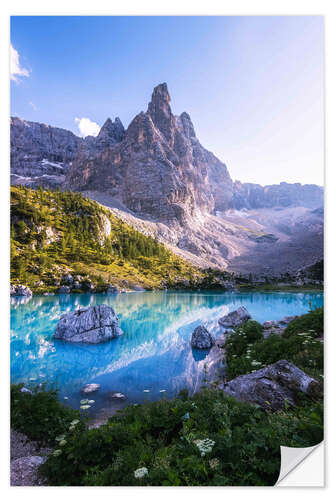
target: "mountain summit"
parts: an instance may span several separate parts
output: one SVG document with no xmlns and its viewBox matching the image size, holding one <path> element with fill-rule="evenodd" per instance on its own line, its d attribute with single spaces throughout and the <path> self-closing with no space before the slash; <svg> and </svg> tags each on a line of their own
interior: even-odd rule
<svg viewBox="0 0 333 500">
<path fill-rule="evenodd" d="M 68 171 L 65 186 L 74 190 L 96 190 L 105 192 L 116 199 L 136 214 L 165 222 L 189 223 L 190 219 L 198 213 L 212 213 L 218 210 L 224 210 L 229 206 L 232 198 L 232 181 L 225 165 L 202 146 L 196 137 L 191 119 L 186 112 L 178 116 L 173 115 L 170 105 L 171 99 L 165 82 L 155 87 L 147 111 L 139 114 L 133 120 L 119 142 L 103 142 L 104 148 L 96 150 L 96 155 L 92 161 L 91 152 L 83 148 Z M 107 121 L 100 133 L 111 126 Z"/>
</svg>

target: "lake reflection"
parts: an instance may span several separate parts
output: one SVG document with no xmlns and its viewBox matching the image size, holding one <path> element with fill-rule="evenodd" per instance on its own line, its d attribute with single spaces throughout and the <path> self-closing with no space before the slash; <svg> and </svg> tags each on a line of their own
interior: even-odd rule
<svg viewBox="0 0 333 500">
<path fill-rule="evenodd" d="M 183 388 L 188 388 L 191 392 L 201 387 L 205 364 L 209 368 L 214 353 L 193 351 L 190 346 L 191 333 L 198 324 L 203 323 L 215 337 L 222 336 L 223 330 L 218 326 L 217 319 L 243 304 L 258 322 L 279 319 L 284 316 L 306 313 L 309 309 L 309 300 L 313 306 L 321 306 L 323 302 L 323 293 L 276 293 L 151 292 L 110 295 L 98 294 L 38 296 L 11 299 L 11 378 L 14 383 L 23 382 L 29 385 L 45 382 L 56 385 L 59 390 L 60 398 L 68 397 L 68 405 L 78 408 L 81 397 L 80 390 L 85 384 L 95 382 L 101 384 L 101 390 L 91 396 L 95 400 L 94 411 L 107 406 L 110 399 L 110 392 L 123 392 L 131 403 L 174 396 Z M 117 313 L 124 335 L 107 343 L 96 345 L 74 344 L 53 340 L 53 332 L 61 315 L 77 308 L 100 304 L 110 304 Z M 217 374 L 209 373 L 212 378 L 223 372 L 223 366 L 219 365 Z"/>
</svg>

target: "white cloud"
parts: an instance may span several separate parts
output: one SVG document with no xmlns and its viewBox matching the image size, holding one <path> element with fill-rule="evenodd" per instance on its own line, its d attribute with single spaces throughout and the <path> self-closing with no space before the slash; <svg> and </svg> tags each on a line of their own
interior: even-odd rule
<svg viewBox="0 0 333 500">
<path fill-rule="evenodd" d="M 18 82 L 20 80 L 16 77 L 20 76 L 29 77 L 30 73 L 30 71 L 20 66 L 19 57 L 19 55 L 16 49 L 10 44 L 10 76 L 11 80 Z"/>
<path fill-rule="evenodd" d="M 89 135 L 93 136 L 97 136 L 100 130 L 100 126 L 96 123 L 92 121 L 88 118 L 75 118 L 75 121 L 83 138 Z"/>
<path fill-rule="evenodd" d="M 29 104 L 35 112 L 36 111 L 38 110 L 38 109 L 36 105 L 31 101 L 30 100 Z"/>
</svg>

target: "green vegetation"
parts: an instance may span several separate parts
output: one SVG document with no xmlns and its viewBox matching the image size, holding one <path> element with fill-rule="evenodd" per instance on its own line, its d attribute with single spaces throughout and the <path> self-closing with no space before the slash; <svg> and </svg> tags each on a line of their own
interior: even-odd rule
<svg viewBox="0 0 333 500">
<path fill-rule="evenodd" d="M 21 392 L 23 384 L 11 385 L 11 427 L 22 432 L 30 439 L 38 442 L 42 445 L 53 446 L 56 444 L 56 437 L 67 431 L 72 421 L 80 418 L 80 412 L 72 409 L 61 404 L 58 400 L 56 390 L 47 390 L 43 387 L 32 389 L 31 393 L 27 392 Z M 78 428 L 82 430 L 84 426 L 80 421 Z"/>
<path fill-rule="evenodd" d="M 152 237 L 144 235 L 123 222 L 109 210 L 78 193 L 43 190 L 33 190 L 22 187 L 11 187 L 11 283 L 28 285 L 33 291 L 44 292 L 54 292 L 59 288 L 61 276 L 69 272 L 73 277 L 80 276 L 82 287 L 75 292 L 87 290 L 90 281 L 98 292 L 105 290 L 109 284 L 123 288 L 130 288 L 136 284 L 148 289 L 166 287 L 193 287 L 199 282 L 202 287 L 217 286 L 216 277 L 226 274 L 211 270 L 203 271 L 192 266 L 174 254 Z"/>
<path fill-rule="evenodd" d="M 261 325 L 251 320 L 241 326 L 227 339 L 226 344 L 227 377 L 229 380 L 239 375 L 251 372 L 282 359 L 289 361 L 312 376 L 322 378 L 323 374 L 323 346 L 321 340 L 317 338 L 323 335 L 323 308 L 317 308 L 304 315 L 292 321 L 282 335 L 272 334 L 264 340 Z"/>
<path fill-rule="evenodd" d="M 314 445 L 322 439 L 322 403 L 308 401 L 306 406 L 274 413 L 246 403 L 241 403 L 213 389 L 205 389 L 191 397 L 183 390 L 176 399 L 128 406 L 121 414 L 111 417 L 108 423 L 96 429 L 89 429 L 82 419 L 76 425 L 72 419 L 74 414 L 56 401 L 56 392 L 37 391 L 33 394 L 22 393 L 16 385 L 12 390 L 12 426 L 34 438 L 47 436 L 46 443 L 57 443 L 56 447 L 40 470 L 50 485 L 163 485 L 167 486 L 206 485 L 273 485 L 278 478 L 280 467 L 280 445 L 295 447 Z M 135 477 L 135 470 L 146 468 L 148 473 L 141 477 Z"/>
<path fill-rule="evenodd" d="M 313 331 L 316 337 L 323 337 L 324 319 L 324 314 L 323 307 L 320 308 L 316 308 L 312 310 L 307 314 L 305 314 L 297 318 L 290 322 L 285 331 L 283 335 L 284 339 L 290 337 L 298 333 L 301 333 L 305 331 Z"/>
</svg>

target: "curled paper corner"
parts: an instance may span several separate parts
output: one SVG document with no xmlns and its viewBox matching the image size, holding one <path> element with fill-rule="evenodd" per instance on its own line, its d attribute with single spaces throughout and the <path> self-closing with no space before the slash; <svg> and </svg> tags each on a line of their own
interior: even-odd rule
<svg viewBox="0 0 333 500">
<path fill-rule="evenodd" d="M 303 486 L 324 487 L 324 442 L 322 442 L 317 445 L 311 447 L 301 448 L 295 448 L 283 446 L 280 446 L 281 456 L 280 474 L 275 486 L 287 487 L 294 486 L 299 487 Z"/>
</svg>

